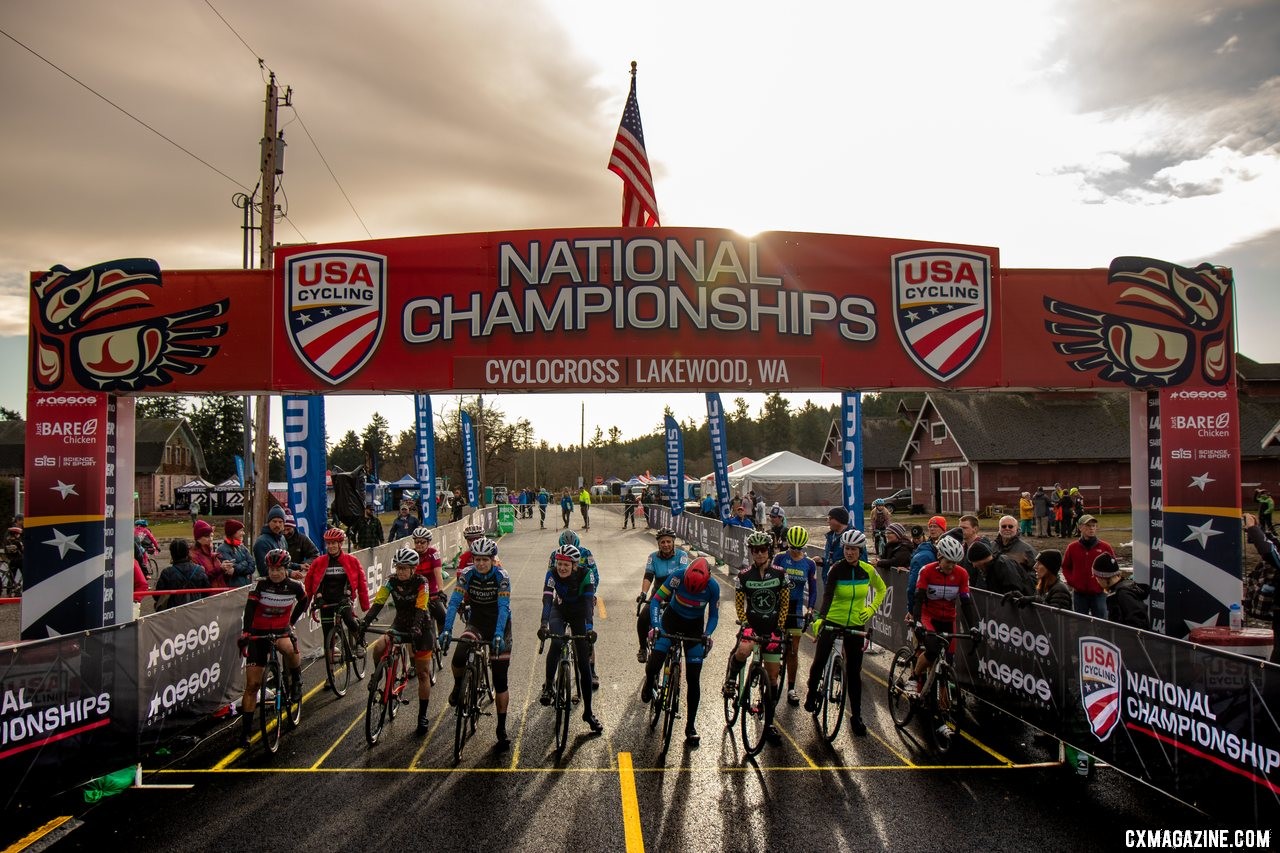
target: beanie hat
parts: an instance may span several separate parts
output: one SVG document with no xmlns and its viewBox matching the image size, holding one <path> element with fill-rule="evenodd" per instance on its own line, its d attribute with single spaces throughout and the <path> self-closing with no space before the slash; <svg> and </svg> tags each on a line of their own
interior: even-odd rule
<svg viewBox="0 0 1280 853">
<path fill-rule="evenodd" d="M 187 562 L 189 555 L 189 545 L 185 539 L 175 539 L 169 543 L 169 551 L 172 563 L 178 563 Z"/>
<path fill-rule="evenodd" d="M 850 516 L 848 510 L 843 507 L 833 507 L 828 513 L 828 519 L 833 519 L 839 522 L 839 523 L 847 525 L 849 522 Z"/>
<path fill-rule="evenodd" d="M 296 519 L 293 513 L 289 510 L 285 510 L 284 515 L 285 527 L 296 527 Z"/>
<path fill-rule="evenodd" d="M 228 539 L 233 539 L 236 533 L 244 529 L 244 524 L 238 520 L 234 519 L 227 519 L 224 524 L 224 536 Z"/>
<path fill-rule="evenodd" d="M 286 520 L 286 512 L 281 506 L 275 505 L 268 511 L 267 518 L 267 522 L 279 518 L 277 519 Z"/>
<path fill-rule="evenodd" d="M 981 540 L 977 540 L 969 547 L 967 555 L 970 562 L 973 563 L 992 556 L 992 551 L 989 545 L 985 542 Z"/>
<path fill-rule="evenodd" d="M 901 541 L 909 540 L 910 536 L 905 526 L 898 522 L 892 522 L 887 527 L 887 531 L 895 533 Z"/>
<path fill-rule="evenodd" d="M 927 524 L 930 526 L 936 526 L 945 531 L 947 530 L 947 522 L 944 516 L 935 516 L 930 518 Z"/>
<path fill-rule="evenodd" d="M 213 527 L 207 522 L 203 520 L 197 520 L 193 526 L 193 538 L 198 539 L 202 537 L 211 535 L 213 531 Z"/>
<path fill-rule="evenodd" d="M 1051 574 L 1060 574 L 1063 560 L 1063 556 L 1061 552 L 1055 549 L 1047 549 L 1039 553 L 1037 561 L 1043 565 Z"/>
<path fill-rule="evenodd" d="M 1109 578 L 1117 576 L 1120 572 L 1120 567 L 1115 557 L 1111 554 L 1105 552 L 1098 555 L 1093 564 L 1092 573 L 1098 577 Z"/>
</svg>

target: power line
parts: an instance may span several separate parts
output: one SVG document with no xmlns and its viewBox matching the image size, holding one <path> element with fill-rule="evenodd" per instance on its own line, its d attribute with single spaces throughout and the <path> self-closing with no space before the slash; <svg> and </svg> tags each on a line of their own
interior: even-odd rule
<svg viewBox="0 0 1280 853">
<path fill-rule="evenodd" d="M 249 51 L 254 57 L 260 65 L 266 65 L 262 59 L 235 29 L 208 0 L 204 2 L 211 10 Z"/>
<path fill-rule="evenodd" d="M 128 111 L 45 57 L 1 28 L 0 34 L 89 92 L 173 146 L 247 192 L 250 192 L 249 188 L 218 168 Z"/>
</svg>

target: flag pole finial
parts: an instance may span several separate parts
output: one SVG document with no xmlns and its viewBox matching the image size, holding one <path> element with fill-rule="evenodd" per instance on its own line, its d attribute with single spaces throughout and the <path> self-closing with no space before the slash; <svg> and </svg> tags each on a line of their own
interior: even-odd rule
<svg viewBox="0 0 1280 853">
<path fill-rule="evenodd" d="M 633 60 L 631 63 L 631 68 L 630 72 L 633 77 L 636 75 L 637 69 L 637 62 Z"/>
</svg>

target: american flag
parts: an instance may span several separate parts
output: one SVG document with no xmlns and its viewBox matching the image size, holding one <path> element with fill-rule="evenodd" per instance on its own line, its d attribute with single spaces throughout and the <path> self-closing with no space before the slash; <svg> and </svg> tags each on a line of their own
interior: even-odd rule
<svg viewBox="0 0 1280 853">
<path fill-rule="evenodd" d="M 655 227 L 659 225 L 658 212 L 651 173 L 647 156 L 636 92 L 635 66 L 633 62 L 630 90 L 609 163 L 608 169 L 618 175 L 623 181 L 623 200 L 622 225 L 634 227 Z"/>
</svg>

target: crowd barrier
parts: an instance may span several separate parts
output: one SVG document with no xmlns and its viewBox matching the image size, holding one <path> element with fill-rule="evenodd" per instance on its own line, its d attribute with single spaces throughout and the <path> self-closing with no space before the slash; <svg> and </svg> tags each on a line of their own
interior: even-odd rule
<svg viewBox="0 0 1280 853">
<path fill-rule="evenodd" d="M 248 588 L 241 588 L 139 618 L 127 624 L 14 645 L 0 651 L 0 794 L 6 806 L 19 794 L 63 789 L 132 764 L 167 736 L 237 701 L 243 692 L 244 666 L 237 645 Z M 488 507 L 462 521 L 434 529 L 434 543 L 446 561 L 462 548 L 462 526 L 477 521 L 488 530 L 496 529 L 496 510 Z M 406 543 L 402 541 L 354 552 L 365 567 L 371 593 L 385 581 L 393 552 Z M 304 616 L 296 625 L 303 657 L 317 658 L 321 644 L 321 627 Z"/>
<path fill-rule="evenodd" d="M 973 591 L 984 640 L 980 645 L 957 643 L 955 671 L 968 693 L 1153 787 L 1216 816 L 1259 820 L 1280 816 L 1280 666 L 1039 604 L 1022 609 L 985 590 Z M 671 526 L 689 546 L 738 567 L 745 564 L 745 531 L 685 512 L 672 518 L 666 509 L 650 507 L 652 526 Z M 888 593 L 871 624 L 874 642 L 892 650 L 911 643 L 906 620 L 907 572 L 894 570 L 885 577 Z M 983 715 L 990 725 L 1001 725 L 999 715 Z"/>
</svg>

